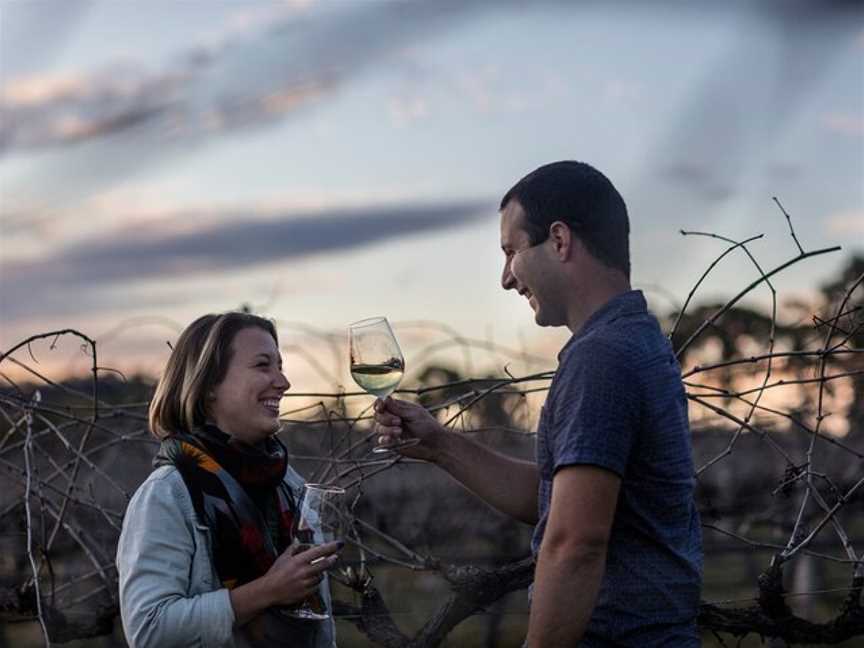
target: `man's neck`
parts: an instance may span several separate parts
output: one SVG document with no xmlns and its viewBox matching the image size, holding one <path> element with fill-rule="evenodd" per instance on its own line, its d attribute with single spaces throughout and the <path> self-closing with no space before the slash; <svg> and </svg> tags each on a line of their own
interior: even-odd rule
<svg viewBox="0 0 864 648">
<path fill-rule="evenodd" d="M 631 290 L 629 280 L 623 277 L 607 277 L 605 281 L 599 282 L 583 293 L 579 299 L 575 300 L 568 312 L 568 321 L 567 325 L 572 334 L 578 333 L 591 316 L 615 298 L 622 294 Z"/>
</svg>

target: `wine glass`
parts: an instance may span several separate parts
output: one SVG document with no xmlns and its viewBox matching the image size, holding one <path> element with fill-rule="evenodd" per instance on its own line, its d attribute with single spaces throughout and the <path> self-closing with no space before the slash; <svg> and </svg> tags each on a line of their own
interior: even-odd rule
<svg viewBox="0 0 864 648">
<path fill-rule="evenodd" d="M 346 514 L 345 509 L 345 490 L 339 487 L 308 483 L 304 487 L 299 508 L 299 514 L 295 520 L 292 547 L 296 547 L 296 552 L 305 551 L 315 546 L 343 539 L 345 535 Z M 280 612 L 290 617 L 311 620 L 322 620 L 330 618 L 320 590 L 303 601 L 297 606 L 289 608 L 283 607 L 279 608 Z M 327 558 L 323 556 L 313 560 L 311 565 Z"/>
<path fill-rule="evenodd" d="M 350 368 L 353 379 L 365 391 L 383 400 L 392 393 L 400 383 L 404 373 L 404 358 L 389 323 L 385 317 L 374 317 L 355 322 L 349 326 L 350 348 Z M 392 451 L 397 448 L 415 445 L 420 439 L 412 439 L 388 445 L 380 444 L 375 446 L 372 451 L 378 453 Z"/>
</svg>

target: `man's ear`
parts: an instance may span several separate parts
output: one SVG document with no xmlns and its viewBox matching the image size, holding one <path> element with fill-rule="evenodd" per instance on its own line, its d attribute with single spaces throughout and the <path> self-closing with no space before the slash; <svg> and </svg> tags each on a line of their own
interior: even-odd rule
<svg viewBox="0 0 864 648">
<path fill-rule="evenodd" d="M 549 238 L 552 242 L 554 250 L 560 261 L 564 261 L 568 260 L 572 252 L 573 240 L 573 235 L 571 230 L 568 225 L 561 221 L 555 221 L 550 225 L 549 234 Z"/>
</svg>

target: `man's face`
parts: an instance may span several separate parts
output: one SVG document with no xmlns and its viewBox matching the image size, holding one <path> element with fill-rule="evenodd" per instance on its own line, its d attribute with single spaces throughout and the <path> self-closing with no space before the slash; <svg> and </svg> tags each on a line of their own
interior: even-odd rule
<svg viewBox="0 0 864 648">
<path fill-rule="evenodd" d="M 501 282 L 505 290 L 514 290 L 528 299 L 529 304 L 535 312 L 535 322 L 541 326 L 556 326 L 563 323 L 555 313 L 558 301 L 554 296 L 550 279 L 554 268 L 551 263 L 548 241 L 532 247 L 528 234 L 524 229 L 525 215 L 523 208 L 516 200 L 511 200 L 501 212 L 501 247 L 506 257 Z"/>
</svg>

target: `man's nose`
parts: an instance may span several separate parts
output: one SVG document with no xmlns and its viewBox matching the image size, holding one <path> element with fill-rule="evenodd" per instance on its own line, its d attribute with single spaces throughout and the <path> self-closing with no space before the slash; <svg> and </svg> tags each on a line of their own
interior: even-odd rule
<svg viewBox="0 0 864 648">
<path fill-rule="evenodd" d="M 509 260 L 505 265 L 502 275 L 501 282 L 503 289 L 508 290 L 516 288 L 516 280 L 510 268 Z"/>
</svg>

